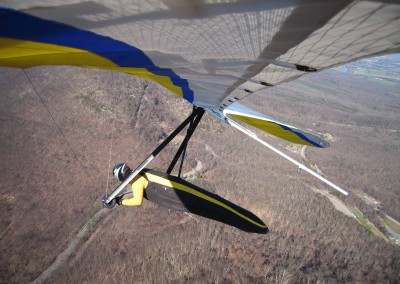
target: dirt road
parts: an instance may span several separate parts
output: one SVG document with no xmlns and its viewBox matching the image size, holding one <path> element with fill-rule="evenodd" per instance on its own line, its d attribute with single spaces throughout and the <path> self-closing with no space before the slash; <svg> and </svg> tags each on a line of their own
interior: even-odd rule
<svg viewBox="0 0 400 284">
<path fill-rule="evenodd" d="M 39 277 L 32 282 L 34 284 L 44 283 L 50 278 L 53 273 L 66 263 L 66 262 L 70 257 L 89 236 L 93 228 L 110 210 L 106 209 L 107 208 L 102 208 L 93 215 L 88 221 L 80 230 L 73 240 L 72 240 L 68 246 L 56 259 Z"/>
</svg>

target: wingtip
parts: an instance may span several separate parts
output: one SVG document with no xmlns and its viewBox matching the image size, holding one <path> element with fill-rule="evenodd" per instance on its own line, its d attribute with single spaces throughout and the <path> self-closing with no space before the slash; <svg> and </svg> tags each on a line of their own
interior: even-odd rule
<svg viewBox="0 0 400 284">
<path fill-rule="evenodd" d="M 329 148 L 330 146 L 330 145 L 326 140 L 319 138 L 320 139 L 319 143 L 319 147 L 322 148 Z"/>
<path fill-rule="evenodd" d="M 239 120 L 262 130 L 270 134 L 283 139 L 290 142 L 320 148 L 325 148 L 330 147 L 329 143 L 323 139 L 311 133 L 286 124 L 279 122 L 272 118 L 264 115 L 237 102 L 235 102 L 225 109 L 224 109 L 223 113 L 226 118 L 228 116 Z"/>
</svg>

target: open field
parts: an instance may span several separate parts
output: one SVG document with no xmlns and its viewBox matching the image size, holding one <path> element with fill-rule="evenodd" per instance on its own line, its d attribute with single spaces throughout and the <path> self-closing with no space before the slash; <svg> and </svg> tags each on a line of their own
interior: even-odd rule
<svg viewBox="0 0 400 284">
<path fill-rule="evenodd" d="M 395 233 L 400 234 L 400 226 L 398 222 L 396 222 L 392 219 L 390 217 L 386 216 L 385 220 L 384 218 L 384 223 L 392 229 Z"/>
<path fill-rule="evenodd" d="M 377 84 L 396 86 L 398 83 L 400 75 L 400 54 L 393 54 L 395 55 L 390 55 L 366 59 L 361 61 L 354 62 L 346 65 L 334 68 L 334 70 L 341 72 L 345 74 L 350 74 L 362 77 L 362 78 Z M 394 94 L 400 94 L 398 89 Z"/>
<path fill-rule="evenodd" d="M 331 190 L 305 173 L 298 173 L 295 167 L 235 130 L 206 115 L 195 133 L 189 146 L 184 172 L 189 172 L 201 161 L 202 175 L 193 182 L 253 212 L 269 225 L 271 233 L 264 235 L 249 234 L 215 221 L 165 209 L 148 202 L 137 208 L 116 207 L 97 223 L 76 247 L 62 266 L 49 275 L 48 283 L 97 283 L 114 282 L 155 283 L 208 282 L 281 283 L 320 282 L 395 283 L 400 277 L 400 247 L 370 233 L 354 219 L 336 210 L 326 197 L 311 190 L 310 186 L 327 191 Z M 110 192 L 118 183 L 109 174 L 114 163 L 125 162 L 133 166 L 142 161 L 191 111 L 191 106 L 153 83 L 123 74 L 75 68 L 31 68 L 27 73 L 54 120 L 50 116 L 22 70 L 0 69 L 0 120 L 2 169 L 0 224 L 0 283 L 26 283 L 37 279 L 73 241 L 82 228 L 101 208 L 101 199 L 106 191 Z M 318 166 L 324 176 L 350 192 L 348 197 L 337 196 L 349 206 L 357 207 L 365 219 L 384 232 L 383 216 L 389 215 L 400 221 L 399 177 L 400 167 L 400 98 L 391 94 L 398 92 L 399 84 L 378 84 L 360 77 L 331 70 L 255 94 L 246 99 L 244 103 L 270 116 L 302 128 L 332 135 L 330 149 L 306 149 L 307 161 Z M 151 163 L 152 167 L 165 170 L 178 146 L 172 145 Z M 285 149 L 289 143 L 254 130 L 261 137 L 300 161 L 301 155 Z M 355 192 L 364 192 L 381 203 L 378 211 Z"/>
</svg>

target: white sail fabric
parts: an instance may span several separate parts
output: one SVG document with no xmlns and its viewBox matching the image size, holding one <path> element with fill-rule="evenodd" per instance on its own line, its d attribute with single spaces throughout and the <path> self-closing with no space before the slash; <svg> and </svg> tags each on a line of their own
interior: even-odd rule
<svg viewBox="0 0 400 284">
<path fill-rule="evenodd" d="M 0 6 L 17 10 L 42 19 L 51 20 L 85 30 L 126 43 L 143 51 L 157 67 L 169 69 L 188 82 L 188 86 L 193 93 L 193 97 L 188 100 L 200 107 L 224 109 L 233 102 L 257 90 L 292 80 L 309 72 L 317 71 L 366 57 L 400 51 L 400 5 L 398 1 L 340 1 L 336 0 L 312 1 L 308 0 L 250 1 L 192 1 L 174 0 L 157 1 L 151 0 L 141 1 L 123 0 L 117 1 L 95 0 L 91 1 L 63 0 L 43 0 L 17 1 L 2 1 Z"/>
</svg>

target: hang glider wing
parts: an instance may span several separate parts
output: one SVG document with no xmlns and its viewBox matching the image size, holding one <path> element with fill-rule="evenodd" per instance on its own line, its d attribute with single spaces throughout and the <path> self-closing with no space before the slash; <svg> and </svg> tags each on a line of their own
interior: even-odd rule
<svg viewBox="0 0 400 284">
<path fill-rule="evenodd" d="M 400 5 L 398 1 L 362 1 L 338 0 L 316 1 L 311 0 L 289 1 L 202 1 L 167 0 L 125 1 L 34 0 L 29 1 L 6 1 L 0 9 L 0 66 L 24 68 L 42 65 L 70 65 L 119 71 L 153 80 L 195 105 L 229 115 L 289 141 L 325 147 L 326 143 L 298 129 L 275 121 L 259 114 L 245 115 L 249 110 L 239 113 L 234 111 L 238 106 L 228 107 L 233 103 L 256 91 L 289 81 L 308 73 L 318 71 L 366 57 L 396 52 L 400 52 Z"/>
<path fill-rule="evenodd" d="M 223 111 L 226 117 L 231 117 L 251 125 L 266 132 L 275 136 L 294 143 L 299 144 L 316 147 L 324 148 L 329 147 L 329 143 L 316 136 L 312 134 L 299 129 L 289 125 L 279 122 L 271 118 L 259 113 L 240 104 L 237 102 L 232 104 Z"/>
</svg>

